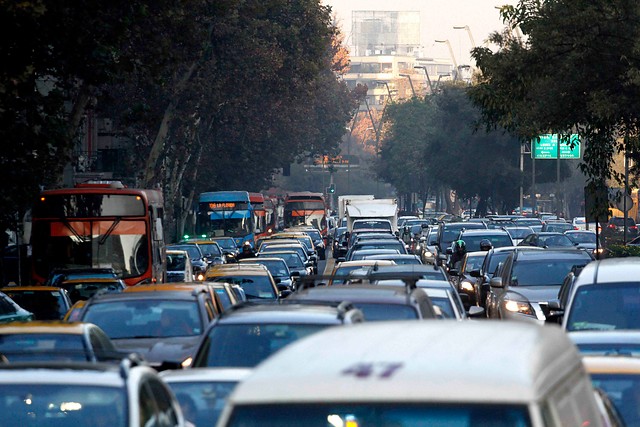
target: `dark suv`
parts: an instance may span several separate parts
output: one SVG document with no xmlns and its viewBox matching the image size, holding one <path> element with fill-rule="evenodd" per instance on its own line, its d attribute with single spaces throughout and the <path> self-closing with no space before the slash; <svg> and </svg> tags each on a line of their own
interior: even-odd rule
<svg viewBox="0 0 640 427">
<path fill-rule="evenodd" d="M 557 298 L 558 292 L 567 274 L 574 269 L 585 265 L 592 261 L 592 257 L 585 251 L 555 249 L 546 249 L 541 251 L 536 250 L 516 251 L 510 254 L 505 261 L 499 276 L 494 276 L 490 281 L 490 290 L 487 300 L 487 308 L 489 317 L 495 318 L 531 321 L 544 324 L 549 313 L 549 301 Z"/>
<path fill-rule="evenodd" d="M 226 311 L 209 326 L 194 358 L 193 367 L 253 367 L 281 348 L 299 339 L 332 326 L 362 322 L 364 318 L 362 312 L 349 303 L 328 303 L 282 300 L 275 302 L 247 302 L 236 305 Z"/>
<path fill-rule="evenodd" d="M 624 217 L 612 217 L 607 224 L 602 230 L 602 237 L 606 246 L 611 245 L 609 244 L 623 243 L 625 228 L 625 221 Z M 627 241 L 633 239 L 639 235 L 638 228 L 633 218 L 627 218 L 626 223 L 626 235 Z"/>
</svg>

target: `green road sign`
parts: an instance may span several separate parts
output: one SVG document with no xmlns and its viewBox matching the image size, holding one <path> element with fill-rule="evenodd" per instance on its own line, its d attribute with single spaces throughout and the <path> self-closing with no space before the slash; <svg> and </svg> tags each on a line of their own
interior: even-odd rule
<svg viewBox="0 0 640 427">
<path fill-rule="evenodd" d="M 546 135 L 541 135 L 539 141 L 535 139 L 532 140 L 532 147 L 531 154 L 533 159 L 557 159 L 558 149 L 558 134 L 544 134 Z M 580 139 L 578 134 L 571 134 L 570 138 L 573 148 L 564 141 L 561 140 L 560 149 L 560 159 L 581 159 L 580 148 Z"/>
</svg>

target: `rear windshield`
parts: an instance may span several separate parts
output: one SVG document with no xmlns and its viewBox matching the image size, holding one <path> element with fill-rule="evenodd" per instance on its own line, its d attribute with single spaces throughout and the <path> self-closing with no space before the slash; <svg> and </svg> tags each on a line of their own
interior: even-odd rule
<svg viewBox="0 0 640 427">
<path fill-rule="evenodd" d="M 214 281 L 219 282 L 223 282 L 240 285 L 240 286 L 245 292 L 247 299 L 276 299 L 277 296 L 270 279 L 268 275 L 231 275 L 227 276 L 215 277 Z"/>
<path fill-rule="evenodd" d="M 294 404 L 244 405 L 234 408 L 228 427 L 238 427 L 307 426 L 374 426 L 417 427 L 436 426 L 459 427 L 493 426 L 508 427 L 523 427 L 531 425 L 528 408 L 524 405 L 490 404 L 483 405 L 463 404 L 436 404 L 432 403 L 414 404 L 357 403 L 331 404 L 320 402 L 312 404 Z M 346 372 L 343 375 L 365 375 L 360 371 Z M 386 375 L 393 376 L 393 369 Z"/>
<path fill-rule="evenodd" d="M 561 286 L 565 277 L 572 269 L 584 266 L 587 262 L 586 260 L 572 259 L 551 259 L 547 260 L 523 261 L 515 262 L 513 267 L 511 281 L 511 286 Z"/>
<path fill-rule="evenodd" d="M 364 303 L 356 303 L 357 308 L 361 309 L 364 315 L 366 321 L 402 320 L 417 319 L 418 315 L 417 310 L 413 307 L 408 305 L 392 304 Z"/>
<path fill-rule="evenodd" d="M 600 330 L 623 329 L 640 329 L 640 282 L 632 282 L 628 283 L 610 283 L 599 285 L 580 286 L 572 300 L 568 315 L 567 330 Z"/>
<path fill-rule="evenodd" d="M 610 223 L 611 223 L 617 226 L 620 226 L 624 224 L 624 218 L 622 217 L 613 217 L 615 218 L 611 218 Z M 625 223 L 629 226 L 631 226 L 635 225 L 635 221 L 631 218 L 627 218 L 627 222 Z"/>
</svg>

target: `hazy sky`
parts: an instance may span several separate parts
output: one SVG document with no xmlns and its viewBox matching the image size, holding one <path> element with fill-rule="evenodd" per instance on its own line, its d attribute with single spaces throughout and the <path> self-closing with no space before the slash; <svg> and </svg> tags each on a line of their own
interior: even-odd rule
<svg viewBox="0 0 640 427">
<path fill-rule="evenodd" d="M 449 39 L 458 65 L 471 63 L 469 51 L 472 47 L 468 33 L 464 30 L 454 30 L 453 26 L 469 26 L 471 33 L 476 45 L 481 46 L 491 32 L 505 28 L 495 7 L 504 4 L 515 4 L 515 0 L 321 0 L 323 4 L 331 6 L 343 28 L 343 32 L 347 38 L 351 31 L 351 11 L 356 10 L 397 11 L 421 11 L 421 17 L 420 30 L 425 57 L 450 59 L 450 54 L 446 44 L 433 42 L 437 39 Z"/>
</svg>

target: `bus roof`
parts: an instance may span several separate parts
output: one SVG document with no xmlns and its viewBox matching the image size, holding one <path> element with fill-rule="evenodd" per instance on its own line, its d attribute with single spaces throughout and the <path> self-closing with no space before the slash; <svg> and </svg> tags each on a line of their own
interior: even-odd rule
<svg viewBox="0 0 640 427">
<path fill-rule="evenodd" d="M 115 187 L 100 185 L 94 185 L 84 184 L 79 187 L 45 190 L 40 193 L 40 197 L 63 195 L 94 194 L 113 194 L 136 195 L 141 196 L 148 204 L 155 205 L 163 205 L 163 198 L 162 193 L 160 190 Z"/>
<path fill-rule="evenodd" d="M 218 201 L 241 202 L 249 202 L 250 200 L 248 192 L 244 191 L 217 191 L 215 192 L 209 192 L 201 193 L 199 197 L 200 202 Z"/>
<path fill-rule="evenodd" d="M 265 198 L 263 194 L 259 193 L 251 192 L 249 194 L 250 202 L 253 203 L 259 203 L 263 204 L 265 202 Z"/>
<path fill-rule="evenodd" d="M 288 193 L 285 201 L 292 200 L 292 199 L 303 200 L 323 200 L 324 202 L 324 195 L 321 193 L 305 191 L 306 192 L 296 192 Z"/>
<path fill-rule="evenodd" d="M 487 402 L 524 403 L 538 400 L 557 384 L 563 382 L 569 375 L 584 369 L 575 346 L 561 329 L 530 324 L 511 322 L 460 322 L 444 320 L 424 322 L 406 321 L 381 322 L 328 329 L 288 346 L 256 368 L 253 375 L 237 388 L 231 399 L 232 404 L 287 404 L 321 402 L 470 402 L 480 403 Z"/>
</svg>

